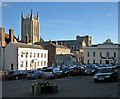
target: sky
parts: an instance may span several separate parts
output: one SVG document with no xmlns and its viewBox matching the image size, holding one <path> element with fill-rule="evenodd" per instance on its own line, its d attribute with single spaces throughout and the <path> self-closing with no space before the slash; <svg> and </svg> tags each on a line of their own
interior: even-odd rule
<svg viewBox="0 0 120 99">
<path fill-rule="evenodd" d="M 75 39 L 77 35 L 82 36 L 88 35 L 92 37 L 92 43 L 94 44 L 103 43 L 106 39 L 110 38 L 114 43 L 117 43 L 118 41 L 118 3 L 116 2 L 3 2 L 2 9 L 2 24 L 5 28 L 5 32 L 8 33 L 10 28 L 12 27 L 14 29 L 14 33 L 16 37 L 17 37 L 21 35 L 21 14 L 22 10 L 24 13 L 24 17 L 27 17 L 29 11 L 30 14 L 32 8 L 33 9 L 33 13 L 35 17 L 36 16 L 38 11 L 40 19 L 40 34 L 43 39 L 48 41 L 49 40 L 71 40 Z"/>
</svg>

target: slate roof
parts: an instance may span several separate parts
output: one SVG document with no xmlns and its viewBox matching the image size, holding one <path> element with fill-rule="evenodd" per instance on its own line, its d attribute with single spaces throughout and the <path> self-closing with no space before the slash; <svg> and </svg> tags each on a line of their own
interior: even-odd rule
<svg viewBox="0 0 120 99">
<path fill-rule="evenodd" d="M 33 45 L 22 43 L 18 43 L 12 42 L 16 47 L 21 48 L 26 48 L 39 49 L 44 49 L 39 45 Z"/>
</svg>

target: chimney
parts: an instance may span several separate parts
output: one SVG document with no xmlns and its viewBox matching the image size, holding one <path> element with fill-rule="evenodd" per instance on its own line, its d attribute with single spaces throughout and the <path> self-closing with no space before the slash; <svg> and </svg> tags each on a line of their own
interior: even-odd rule
<svg viewBox="0 0 120 99">
<path fill-rule="evenodd" d="M 1 37 L 0 39 L 1 43 L 0 46 L 5 46 L 5 30 L 2 26 L 0 29 L 0 33 Z"/>
<path fill-rule="evenodd" d="M 58 45 L 58 42 L 56 40 L 55 44 Z"/>
<path fill-rule="evenodd" d="M 26 44 L 30 43 L 29 42 L 29 37 L 27 33 L 26 38 Z"/>
<path fill-rule="evenodd" d="M 76 39 L 77 41 L 80 37 L 78 34 L 76 37 Z"/>
<path fill-rule="evenodd" d="M 9 36 L 10 42 L 14 42 L 14 36 L 13 29 L 11 27 L 9 30 Z"/>
</svg>

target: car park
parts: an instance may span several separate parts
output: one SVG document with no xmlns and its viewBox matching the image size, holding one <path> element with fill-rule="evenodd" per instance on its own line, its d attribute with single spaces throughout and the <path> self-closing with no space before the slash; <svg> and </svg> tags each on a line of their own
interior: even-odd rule
<svg viewBox="0 0 120 99">
<path fill-rule="evenodd" d="M 118 73 L 116 69 L 112 67 L 101 67 L 100 69 L 99 67 L 98 74 L 97 72 L 94 76 L 94 80 L 95 82 L 102 81 L 117 81 L 118 79 Z"/>
<path fill-rule="evenodd" d="M 29 73 L 27 75 L 27 79 L 30 80 L 41 78 L 43 77 L 43 71 L 39 70 L 33 70 L 29 71 Z"/>
</svg>

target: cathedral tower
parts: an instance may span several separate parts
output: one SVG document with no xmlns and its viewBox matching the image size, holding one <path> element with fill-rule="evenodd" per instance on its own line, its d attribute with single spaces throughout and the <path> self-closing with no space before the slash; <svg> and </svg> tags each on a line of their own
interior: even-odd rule
<svg viewBox="0 0 120 99">
<path fill-rule="evenodd" d="M 31 10 L 31 14 L 28 13 L 28 15 L 25 19 L 23 13 L 23 12 L 22 10 L 21 17 L 21 40 L 22 42 L 26 42 L 26 38 L 27 34 L 29 38 L 29 43 L 35 44 L 33 43 L 38 42 L 40 41 L 39 36 L 40 38 L 39 33 L 39 20 L 38 13 L 37 11 L 37 15 L 35 18 L 33 15 L 32 8 Z"/>
</svg>

